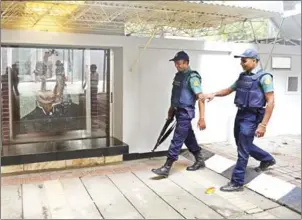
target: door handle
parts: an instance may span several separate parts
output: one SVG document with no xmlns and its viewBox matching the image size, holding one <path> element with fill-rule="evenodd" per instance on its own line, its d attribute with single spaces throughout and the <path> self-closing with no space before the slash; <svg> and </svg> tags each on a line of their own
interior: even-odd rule
<svg viewBox="0 0 302 220">
<path fill-rule="evenodd" d="M 113 92 L 110 92 L 110 103 L 113 103 Z"/>
</svg>

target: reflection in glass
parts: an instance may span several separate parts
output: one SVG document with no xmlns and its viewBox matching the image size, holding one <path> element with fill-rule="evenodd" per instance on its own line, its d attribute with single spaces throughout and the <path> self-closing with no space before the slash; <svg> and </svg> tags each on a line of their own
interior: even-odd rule
<svg viewBox="0 0 302 220">
<path fill-rule="evenodd" d="M 10 125 L 7 129 L 10 136 L 10 140 L 18 142 L 27 140 L 34 141 L 56 138 L 68 139 L 87 138 L 92 136 L 103 137 L 108 136 L 109 116 L 109 92 L 106 81 L 109 80 L 108 68 L 106 66 L 107 62 L 104 63 L 106 51 L 102 50 L 69 49 L 55 48 L 44 48 L 12 47 L 1 47 L 1 53 L 2 73 L 1 71 L 2 94 L 7 88 L 9 96 L 2 97 L 8 99 L 8 106 L 3 106 L 3 108 L 8 108 L 10 112 L 9 117 Z M 2 126 L 6 121 L 2 119 Z M 91 120 L 91 124 L 86 122 Z"/>
</svg>

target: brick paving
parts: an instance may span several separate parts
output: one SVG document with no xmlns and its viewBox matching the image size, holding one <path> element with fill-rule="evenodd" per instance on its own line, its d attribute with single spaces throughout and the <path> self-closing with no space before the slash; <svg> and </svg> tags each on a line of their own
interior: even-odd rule
<svg viewBox="0 0 302 220">
<path fill-rule="evenodd" d="M 254 143 L 258 146 L 272 154 L 277 161 L 276 165 L 267 171 L 265 173 L 279 178 L 283 180 L 291 183 L 297 186 L 301 187 L 301 135 L 281 135 L 283 136 L 266 137 L 255 139 Z M 236 147 L 231 144 L 227 142 L 220 142 L 218 143 L 203 144 L 202 147 L 214 153 L 228 158 L 233 160 L 237 160 L 237 154 Z M 259 162 L 254 159 L 250 157 L 248 166 L 255 167 L 259 165 Z"/>
</svg>

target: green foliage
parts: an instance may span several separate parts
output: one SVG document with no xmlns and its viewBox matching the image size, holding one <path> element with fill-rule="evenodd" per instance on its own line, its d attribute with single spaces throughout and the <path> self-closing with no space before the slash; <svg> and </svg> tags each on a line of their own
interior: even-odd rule
<svg viewBox="0 0 302 220">
<path fill-rule="evenodd" d="M 196 38 L 202 38 L 206 40 L 213 41 L 222 41 L 226 42 L 231 41 L 251 41 L 255 39 L 254 37 L 253 28 L 257 39 L 262 39 L 269 38 L 269 35 L 274 34 L 276 30 L 271 30 L 268 19 L 259 19 L 257 20 L 248 21 L 242 22 L 238 22 L 230 24 L 223 25 L 220 27 L 214 28 L 192 29 L 188 29 L 173 27 L 156 27 L 152 25 L 148 24 L 142 26 L 138 26 L 135 24 L 130 25 L 126 25 L 126 33 L 131 33 L 132 36 L 150 36 L 155 29 L 157 29 L 155 37 L 160 37 L 164 35 L 167 36 L 174 36 Z"/>
<path fill-rule="evenodd" d="M 255 33 L 256 39 L 263 39 L 268 37 L 269 31 L 269 21 L 267 20 L 257 20 L 259 21 L 254 21 L 238 22 L 231 24 L 226 25 L 220 28 L 220 30 L 216 31 L 213 35 L 204 37 L 206 40 L 225 41 L 243 41 L 250 40 L 248 41 L 254 40 L 254 35 Z M 254 28 L 254 32 L 253 34 L 253 30 Z"/>
</svg>

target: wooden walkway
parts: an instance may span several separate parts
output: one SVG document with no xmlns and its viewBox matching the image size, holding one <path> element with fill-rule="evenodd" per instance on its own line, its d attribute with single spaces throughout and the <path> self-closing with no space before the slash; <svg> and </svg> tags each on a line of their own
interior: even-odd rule
<svg viewBox="0 0 302 220">
<path fill-rule="evenodd" d="M 243 192 L 231 193 L 224 193 L 217 190 L 212 194 L 206 194 L 205 190 L 209 187 L 219 187 L 227 182 L 227 179 L 216 173 L 207 169 L 191 172 L 186 171 L 185 167 L 192 162 L 182 158 L 175 165 L 169 178 L 160 179 L 154 176 L 150 169 L 162 165 L 164 158 L 158 159 L 133 161 L 106 167 L 89 168 L 71 171 L 56 171 L 70 174 L 59 178 L 51 178 L 54 172 L 30 175 L 31 180 L 20 182 L 11 180 L 18 177 L 2 177 L 1 198 L 1 219 L 121 219 L 221 219 L 225 218 L 252 219 L 274 219 L 281 218 L 302 219 L 300 215 L 265 198 L 247 189 Z M 34 175 L 44 175 L 44 181 L 37 181 Z M 115 167 L 119 172 L 105 172 Z M 71 172 L 79 173 L 78 176 Z"/>
</svg>

